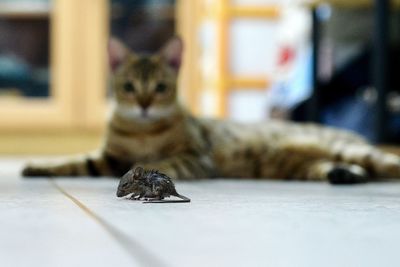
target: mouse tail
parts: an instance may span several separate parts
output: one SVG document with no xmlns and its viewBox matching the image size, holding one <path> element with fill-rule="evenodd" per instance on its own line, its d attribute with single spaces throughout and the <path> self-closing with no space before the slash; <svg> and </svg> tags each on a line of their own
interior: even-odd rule
<svg viewBox="0 0 400 267">
<path fill-rule="evenodd" d="M 179 194 L 177 194 L 173 196 L 175 196 L 181 199 L 182 200 L 148 200 L 143 202 L 144 204 L 153 203 L 187 203 L 192 201 L 187 197 Z"/>
<path fill-rule="evenodd" d="M 191 202 L 191 199 L 185 196 L 178 194 L 176 194 L 176 198 L 177 197 L 181 199 L 181 202 Z"/>
</svg>

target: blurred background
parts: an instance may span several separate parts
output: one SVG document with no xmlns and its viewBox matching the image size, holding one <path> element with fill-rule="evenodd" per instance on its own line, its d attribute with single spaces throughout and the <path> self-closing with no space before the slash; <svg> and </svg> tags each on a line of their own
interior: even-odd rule
<svg viewBox="0 0 400 267">
<path fill-rule="evenodd" d="M 110 103 L 106 49 L 108 37 L 112 35 L 118 37 L 134 50 L 140 52 L 155 52 L 172 36 L 177 33 L 184 39 L 185 47 L 184 63 L 180 77 L 180 98 L 195 115 L 232 119 L 247 122 L 267 123 L 270 118 L 297 121 L 310 121 L 349 129 L 358 132 L 373 142 L 397 144 L 400 140 L 400 76 L 396 73 L 400 68 L 400 15 L 397 8 L 400 1 L 337 0 L 327 1 L 281 0 L 131 0 L 0 0 L 0 155 L 52 155 L 84 152 L 96 148 L 100 144 Z"/>
</svg>

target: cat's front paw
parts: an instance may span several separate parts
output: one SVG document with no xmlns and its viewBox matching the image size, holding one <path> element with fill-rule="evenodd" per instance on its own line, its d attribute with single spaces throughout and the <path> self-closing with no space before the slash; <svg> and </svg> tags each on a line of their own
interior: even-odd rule
<svg viewBox="0 0 400 267">
<path fill-rule="evenodd" d="M 22 171 L 22 176 L 25 177 L 48 177 L 53 175 L 50 169 L 49 168 L 36 166 L 29 165 L 25 167 L 24 167 Z"/>
<path fill-rule="evenodd" d="M 334 168 L 327 174 L 328 179 L 331 184 L 354 184 L 363 183 L 367 182 L 367 175 L 361 171 L 358 171 L 360 170 L 354 168 L 354 166 L 350 167 L 343 167 L 339 166 Z"/>
</svg>

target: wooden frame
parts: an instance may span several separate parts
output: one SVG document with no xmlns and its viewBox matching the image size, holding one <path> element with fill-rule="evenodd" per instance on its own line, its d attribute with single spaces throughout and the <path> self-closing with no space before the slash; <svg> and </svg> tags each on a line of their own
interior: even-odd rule
<svg viewBox="0 0 400 267">
<path fill-rule="evenodd" d="M 251 88 L 265 90 L 269 84 L 268 78 L 240 77 L 234 77 L 229 71 L 228 65 L 229 63 L 228 55 L 229 47 L 229 33 L 230 21 L 239 17 L 254 18 L 262 18 L 270 20 L 274 20 L 279 18 L 281 14 L 280 7 L 272 5 L 270 6 L 256 7 L 234 6 L 233 7 L 229 0 L 221 0 L 215 19 L 218 21 L 218 50 L 219 58 L 218 56 L 219 74 L 220 79 L 216 84 L 220 86 L 216 89 L 217 101 L 218 105 L 217 114 L 218 117 L 226 117 L 227 115 L 228 95 L 231 90 L 236 90 L 240 88 Z"/>
<path fill-rule="evenodd" d="M 228 56 L 229 46 L 229 33 L 230 21 L 237 18 L 260 18 L 270 20 L 275 20 L 280 18 L 281 14 L 281 8 L 279 5 L 257 6 L 235 6 L 228 0 L 210 1 L 211 4 L 205 6 L 203 0 L 198 0 L 188 1 L 180 0 L 178 3 L 178 25 L 179 33 L 183 36 L 188 48 L 185 57 L 186 64 L 184 69 L 182 75 L 186 77 L 182 83 L 182 87 L 191 89 L 186 95 L 192 109 L 199 113 L 199 97 L 201 89 L 201 83 L 207 83 L 213 87 L 212 95 L 216 98 L 216 110 L 214 115 L 218 117 L 227 117 L 227 102 L 229 91 L 247 88 L 251 88 L 265 90 L 271 83 L 270 79 L 263 77 L 241 77 L 233 76 L 229 71 L 229 60 Z M 205 20 L 211 20 L 215 22 L 217 29 L 216 39 L 217 47 L 217 55 L 215 64 L 217 65 L 216 81 L 201 81 L 199 73 L 200 72 L 198 64 L 200 53 L 200 49 L 197 38 L 198 32 L 201 22 Z"/>
<path fill-rule="evenodd" d="M 103 0 L 92 1 L 88 0 L 54 0 L 52 10 L 48 12 L 50 17 L 51 39 L 51 96 L 47 99 L 4 99 L 0 98 L 0 131 L 44 131 L 49 130 L 78 128 L 92 129 L 99 128 L 104 119 L 100 114 L 104 114 L 105 104 L 105 86 L 107 77 L 105 67 L 105 47 L 108 30 L 107 1 Z"/>
</svg>

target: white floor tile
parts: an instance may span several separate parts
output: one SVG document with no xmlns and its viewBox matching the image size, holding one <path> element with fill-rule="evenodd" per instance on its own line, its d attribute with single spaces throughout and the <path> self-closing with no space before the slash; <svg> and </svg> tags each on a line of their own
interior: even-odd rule
<svg viewBox="0 0 400 267">
<path fill-rule="evenodd" d="M 400 183 L 373 184 L 350 187 L 335 187 L 321 183 L 293 183 L 262 181 L 205 181 L 190 183 L 178 183 L 177 188 L 180 193 L 191 197 L 193 202 L 189 204 L 144 204 L 115 197 L 117 181 L 111 180 L 69 180 L 63 179 L 56 182 L 83 202 L 93 211 L 127 236 L 139 243 L 149 252 L 157 255 L 160 260 L 172 266 L 399 266 L 398 247 L 400 240 Z"/>
<path fill-rule="evenodd" d="M 400 240 L 400 183 L 384 183 L 342 187 L 335 187 L 322 183 L 301 183 L 291 182 L 212 180 L 177 184 L 178 192 L 191 198 L 192 204 L 144 204 L 114 197 L 118 181 L 114 179 L 56 179 L 55 183 L 95 214 L 94 220 L 76 204 L 45 180 L 24 180 L 17 177 L 18 163 L 12 160 L 0 162 L 0 266 L 131 266 L 136 263 L 142 266 L 189 266 L 325 266 L 400 266 L 398 251 Z"/>
<path fill-rule="evenodd" d="M 25 180 L 15 177 L 6 177 L 2 175 L 0 179 L 0 266 L 4 267 L 35 266 L 41 267 L 68 266 L 136 266 L 135 262 L 125 250 L 95 222 L 51 185 L 48 180 L 41 179 L 35 180 Z"/>
</svg>

